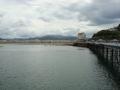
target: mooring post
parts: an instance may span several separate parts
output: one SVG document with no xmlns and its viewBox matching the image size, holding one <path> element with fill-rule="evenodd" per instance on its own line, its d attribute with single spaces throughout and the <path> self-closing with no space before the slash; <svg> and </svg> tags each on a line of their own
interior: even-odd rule
<svg viewBox="0 0 120 90">
<path fill-rule="evenodd" d="M 104 57 L 104 51 L 105 53 L 104 48 L 104 44 L 102 47 L 102 53 Z"/>
<path fill-rule="evenodd" d="M 112 69 L 113 67 L 113 61 L 114 57 L 113 59 L 114 51 L 112 47 L 111 49 L 111 53 L 110 62 Z"/>
<path fill-rule="evenodd" d="M 117 47 L 116 52 L 116 72 L 119 73 L 119 49 Z"/>
<path fill-rule="evenodd" d="M 118 51 L 119 52 L 118 59 L 119 57 L 118 61 L 118 65 L 119 65 L 118 69 L 119 77 L 120 75 L 120 47 Z"/>
<path fill-rule="evenodd" d="M 108 48 L 106 48 L 106 62 L 108 65 Z"/>
</svg>

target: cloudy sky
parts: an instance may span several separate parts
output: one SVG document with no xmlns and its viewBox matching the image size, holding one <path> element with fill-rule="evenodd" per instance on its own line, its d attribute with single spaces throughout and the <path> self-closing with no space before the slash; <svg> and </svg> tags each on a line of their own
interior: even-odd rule
<svg viewBox="0 0 120 90">
<path fill-rule="evenodd" d="M 99 30 L 109 28 L 116 25 L 120 23 L 120 0 L 0 0 L 0 37 L 9 38 L 30 37 L 47 35 L 51 34 L 64 35 L 75 35 L 79 32 L 85 32 L 89 38 L 93 33 L 98 31 Z"/>
</svg>

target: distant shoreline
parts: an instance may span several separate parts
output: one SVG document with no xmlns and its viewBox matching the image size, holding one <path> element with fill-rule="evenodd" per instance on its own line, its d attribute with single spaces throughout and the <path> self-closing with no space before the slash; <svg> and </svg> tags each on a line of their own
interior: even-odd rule
<svg viewBox="0 0 120 90">
<path fill-rule="evenodd" d="M 23 45 L 28 44 L 37 45 L 35 44 L 40 45 L 74 45 L 72 44 L 76 41 L 74 40 L 75 41 L 71 40 L 0 40 L 0 44 L 25 44 Z"/>
</svg>

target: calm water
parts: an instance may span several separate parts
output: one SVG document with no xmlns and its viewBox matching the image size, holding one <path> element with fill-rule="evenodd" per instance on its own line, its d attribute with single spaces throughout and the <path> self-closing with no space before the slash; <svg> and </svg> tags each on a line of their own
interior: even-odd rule
<svg viewBox="0 0 120 90">
<path fill-rule="evenodd" d="M 53 46 L 33 45 L 1 45 L 4 47 L 0 47 L 0 90 L 120 90 L 118 87 L 119 86 L 112 78 L 109 72 L 99 63 L 97 58 L 89 49 L 85 48 L 76 47 L 68 46 Z"/>
</svg>

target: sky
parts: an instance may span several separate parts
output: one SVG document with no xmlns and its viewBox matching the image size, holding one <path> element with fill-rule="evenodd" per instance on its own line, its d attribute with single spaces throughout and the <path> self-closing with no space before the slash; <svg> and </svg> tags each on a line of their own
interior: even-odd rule
<svg viewBox="0 0 120 90">
<path fill-rule="evenodd" d="M 21 38 L 41 36 L 48 35 L 72 35 L 76 36 L 78 32 L 85 32 L 87 35 L 87 37 L 90 37 L 95 33 L 100 30 L 110 28 L 115 26 L 119 24 L 120 22 L 120 0 L 0 0 L 0 37 L 3 38 Z"/>
</svg>

